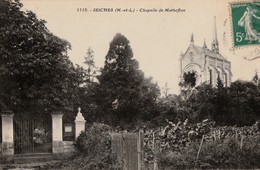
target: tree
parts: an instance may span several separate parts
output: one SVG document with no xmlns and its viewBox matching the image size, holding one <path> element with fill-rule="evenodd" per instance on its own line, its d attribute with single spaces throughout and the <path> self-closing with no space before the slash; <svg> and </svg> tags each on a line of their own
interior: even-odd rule
<svg viewBox="0 0 260 170">
<path fill-rule="evenodd" d="M 160 125 L 159 126 L 165 125 L 167 122 L 166 120 L 168 120 L 172 122 L 176 122 L 176 123 L 180 121 L 182 122 L 186 120 L 187 119 L 192 122 L 193 122 L 195 118 L 196 118 L 192 109 L 190 108 L 192 107 L 188 107 L 186 101 L 181 99 L 180 95 L 175 95 L 171 94 L 166 97 L 159 98 L 157 101 L 157 107 L 158 111 L 160 114 L 154 119 L 156 119 L 156 123 Z M 156 125 L 154 122 L 152 123 Z"/>
<path fill-rule="evenodd" d="M 181 94 L 182 98 L 186 99 L 190 96 L 191 96 L 195 89 L 194 87 L 196 86 L 197 77 L 197 73 L 194 71 L 190 71 L 188 72 L 184 72 L 183 77 L 183 81 L 180 82 L 179 85 L 181 88 Z"/>
<path fill-rule="evenodd" d="M 256 72 L 252 80 L 256 85 L 257 86 L 259 86 L 259 77 L 257 72 Z"/>
<path fill-rule="evenodd" d="M 215 90 L 214 91 L 214 98 L 213 102 L 215 106 L 215 112 L 216 113 L 212 114 L 212 119 L 213 119 L 219 124 L 225 124 L 227 120 L 229 107 L 231 99 L 228 93 L 228 87 L 224 87 L 224 85 L 222 81 L 218 75 L 217 80 L 217 86 Z"/>
<path fill-rule="evenodd" d="M 196 87 L 196 93 L 194 93 L 186 100 L 185 101 L 185 106 L 191 109 L 192 116 L 194 121 L 198 121 L 198 122 L 204 119 L 212 119 L 216 111 L 215 106 L 214 100 L 215 94 L 215 89 L 213 89 L 211 85 L 204 83 L 199 86 Z"/>
<path fill-rule="evenodd" d="M 226 115 L 225 119 L 227 124 L 242 126 L 247 125 L 251 125 L 260 119 L 260 92 L 257 88 L 254 83 L 245 81 L 239 81 L 239 80 L 232 83 L 229 89 L 229 95 L 231 99 L 229 106 L 229 109 Z"/>
<path fill-rule="evenodd" d="M 184 83 L 186 86 L 190 86 L 191 88 L 195 87 L 197 78 L 197 75 L 195 71 L 190 71 L 186 73 L 186 71 L 183 76 L 184 82 Z"/>
<path fill-rule="evenodd" d="M 0 96 L 1 110 L 12 110 L 16 112 L 45 112 L 50 113 L 51 111 L 64 109 L 67 110 L 73 110 L 74 104 L 78 102 L 77 93 L 78 87 L 82 82 L 82 73 L 80 67 L 74 67 L 67 54 L 67 50 L 70 49 L 70 43 L 54 35 L 46 28 L 44 20 L 38 19 L 34 13 L 30 11 L 21 11 L 22 4 L 17 0 L 2 0 L 0 6 L 0 76 Z"/>
<path fill-rule="evenodd" d="M 98 78 L 100 84 L 99 87 L 100 91 L 98 104 L 99 102 L 102 106 L 103 110 L 102 118 L 107 118 L 107 120 L 111 120 L 111 123 L 122 123 L 122 125 L 125 123 L 130 124 L 138 120 L 150 120 L 152 116 L 156 100 L 160 92 L 157 84 L 153 83 L 151 78 L 145 78 L 143 72 L 139 69 L 139 65 L 137 61 L 133 58 L 133 53 L 130 44 L 129 40 L 124 36 L 122 34 L 118 33 L 111 42 L 109 50 L 105 58 L 105 67 L 101 70 L 101 74 Z"/>
<path fill-rule="evenodd" d="M 220 78 L 218 74 L 217 81 L 217 89 L 221 89 L 219 90 L 223 89 L 224 85 L 221 79 Z"/>
<path fill-rule="evenodd" d="M 84 55 L 85 61 L 86 66 L 87 64 L 87 69 L 82 69 L 84 83 L 80 87 L 79 92 L 78 94 L 80 103 L 79 104 L 82 109 L 84 116 L 88 118 L 88 122 L 95 122 L 96 120 L 97 115 L 101 112 L 100 109 L 98 101 L 96 98 L 100 92 L 98 85 L 97 76 L 97 72 L 98 72 L 94 59 L 94 52 L 90 46 L 87 51 L 87 55 L 85 57 Z"/>
<path fill-rule="evenodd" d="M 84 57 L 85 59 L 84 63 L 86 64 L 88 68 L 87 69 L 87 73 L 86 82 L 93 82 L 95 78 L 97 70 L 96 69 L 97 67 L 95 66 L 94 57 L 94 52 L 91 47 L 89 47 L 86 54 L 88 54 Z"/>
</svg>

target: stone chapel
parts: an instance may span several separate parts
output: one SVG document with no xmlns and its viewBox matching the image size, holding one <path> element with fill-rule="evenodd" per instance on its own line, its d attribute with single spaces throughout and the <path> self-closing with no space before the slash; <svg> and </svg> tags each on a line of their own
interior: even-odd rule
<svg viewBox="0 0 260 170">
<path fill-rule="evenodd" d="M 216 19 L 215 17 L 214 20 L 214 36 L 213 41 L 211 45 L 211 49 L 208 48 L 204 39 L 204 45 L 201 47 L 194 44 L 194 39 L 193 34 L 192 34 L 189 46 L 185 53 L 182 53 L 180 57 L 180 71 L 181 69 L 180 78 L 182 82 L 184 72 L 185 73 L 194 71 L 197 75 L 196 83 L 196 86 L 201 84 L 205 82 L 213 86 L 213 87 L 216 86 L 218 76 L 222 81 L 224 86 L 230 86 L 232 76 L 231 67 L 231 63 L 224 57 L 220 54 L 219 49 L 219 43 L 217 38 Z"/>
</svg>

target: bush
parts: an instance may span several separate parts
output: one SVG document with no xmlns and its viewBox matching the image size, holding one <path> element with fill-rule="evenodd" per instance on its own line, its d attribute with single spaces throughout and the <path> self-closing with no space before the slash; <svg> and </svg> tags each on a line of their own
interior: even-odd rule
<svg viewBox="0 0 260 170">
<path fill-rule="evenodd" d="M 110 151 L 111 145 L 111 138 L 110 134 L 111 130 L 112 130 L 110 126 L 103 124 L 94 123 L 92 126 L 88 127 L 86 131 L 81 133 L 77 139 L 76 142 L 76 146 L 81 153 L 89 155 L 102 154 L 102 155 Z"/>
<path fill-rule="evenodd" d="M 89 127 L 85 129 L 87 129 L 86 131 L 81 133 L 77 139 L 76 142 L 76 147 L 78 148 L 79 154 L 70 160 L 65 164 L 63 164 L 63 169 L 89 169 L 94 170 L 99 169 L 103 169 L 107 170 L 112 169 L 120 169 L 120 167 L 116 160 L 116 156 L 112 153 L 111 146 L 111 138 L 110 134 L 111 130 L 112 130 L 110 126 L 103 124 L 94 123 Z"/>
<path fill-rule="evenodd" d="M 235 169 L 233 168 L 246 169 L 259 168 L 260 164 L 259 159 L 260 161 L 260 136 L 250 136 L 252 137 L 247 137 L 243 140 L 242 150 L 241 147 L 241 139 L 233 138 L 227 138 L 223 140 L 218 140 L 210 142 L 205 142 L 202 146 L 200 154 L 197 160 L 197 155 L 199 148 L 200 143 L 196 142 L 191 145 L 181 149 L 180 152 L 176 152 L 170 151 L 166 153 L 161 153 L 157 155 L 158 164 L 160 169 L 166 169 L 164 170 L 173 169 L 180 169 L 201 168 L 214 169 L 218 168 L 225 169 Z"/>
<path fill-rule="evenodd" d="M 257 122 L 252 126 L 237 127 L 235 126 L 226 126 L 216 127 L 213 121 L 205 120 L 200 123 L 194 124 L 189 123 L 188 121 L 175 123 L 171 122 L 165 127 L 144 131 L 144 160 L 147 167 L 153 166 L 154 161 L 157 160 L 160 169 L 176 169 L 199 168 L 251 168 L 260 167 L 260 164 L 258 160 L 260 160 L 260 135 L 259 122 Z M 203 138 L 203 143 L 198 160 L 197 155 L 202 138 Z M 241 147 L 241 140 L 243 137 L 242 144 L 242 150 Z"/>
</svg>

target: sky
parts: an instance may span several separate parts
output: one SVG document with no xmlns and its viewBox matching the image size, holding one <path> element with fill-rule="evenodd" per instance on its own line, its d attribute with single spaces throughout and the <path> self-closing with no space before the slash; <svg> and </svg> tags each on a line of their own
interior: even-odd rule
<svg viewBox="0 0 260 170">
<path fill-rule="evenodd" d="M 194 45 L 202 46 L 205 38 L 208 48 L 210 48 L 214 33 L 214 16 L 216 16 L 217 31 L 220 49 L 220 53 L 231 62 L 231 69 L 233 74 L 232 81 L 239 79 L 244 80 L 251 80 L 257 70 L 260 70 L 260 58 L 252 61 L 243 59 L 245 56 L 249 58 L 249 54 L 253 54 L 260 49 L 258 46 L 250 46 L 237 49 L 233 49 L 232 32 L 229 9 L 229 0 L 221 1 L 223 0 L 177 0 L 173 1 L 167 0 L 126 0 L 124 1 L 114 0 L 21 0 L 24 6 L 23 9 L 33 11 L 39 18 L 47 21 L 46 27 L 53 33 L 61 38 L 65 39 L 71 43 L 72 49 L 68 53 L 72 62 L 84 66 L 83 62 L 88 48 L 91 47 L 94 51 L 95 62 L 98 67 L 103 67 L 106 55 L 109 49 L 109 45 L 116 33 L 120 33 L 127 37 L 131 43 L 135 59 L 139 61 L 140 69 L 144 72 L 146 77 L 153 77 L 153 81 L 157 83 L 162 89 L 168 83 L 169 93 L 179 94 L 180 66 L 180 53 L 186 51 L 190 43 L 190 39 L 192 32 L 194 35 Z M 94 8 L 110 8 L 113 12 L 94 12 Z M 122 9 L 135 10 L 135 12 L 115 12 L 118 8 Z M 78 10 L 87 8 L 89 11 L 78 12 Z M 165 9 L 173 9 L 172 12 L 166 12 Z M 163 12 L 158 11 L 163 8 Z M 176 12 L 179 8 L 181 12 Z"/>
</svg>

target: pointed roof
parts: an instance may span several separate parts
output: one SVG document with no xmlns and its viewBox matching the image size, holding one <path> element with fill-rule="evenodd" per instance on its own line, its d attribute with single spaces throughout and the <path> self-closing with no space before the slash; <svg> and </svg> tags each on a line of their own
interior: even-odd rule
<svg viewBox="0 0 260 170">
<path fill-rule="evenodd" d="M 194 43 L 194 37 L 193 33 L 192 33 L 190 42 L 193 43 Z"/>
<path fill-rule="evenodd" d="M 214 16 L 214 36 L 213 41 L 218 42 L 217 35 L 217 31 L 216 20 L 216 16 Z"/>
<path fill-rule="evenodd" d="M 222 60 L 227 61 L 229 61 L 219 53 L 215 53 L 214 51 L 207 49 L 205 51 L 205 48 L 194 45 L 194 48 L 201 53 L 203 53 L 208 56 Z"/>
<path fill-rule="evenodd" d="M 204 40 L 203 47 L 202 47 L 195 45 L 194 44 L 194 37 L 193 33 L 192 33 L 190 41 L 190 45 L 189 46 L 181 58 L 182 59 L 187 53 L 190 49 L 193 49 L 196 53 L 201 54 L 203 54 L 210 57 L 229 62 L 228 60 L 219 53 L 219 46 L 217 36 L 216 18 L 216 16 L 215 15 L 214 18 L 214 34 L 213 39 L 212 48 L 211 50 L 207 48 L 206 42 L 205 38 Z"/>
<path fill-rule="evenodd" d="M 212 51 L 216 52 L 214 53 L 219 53 L 219 45 L 217 37 L 217 33 L 216 20 L 216 16 L 214 16 L 214 29 L 213 33 L 214 31 L 212 46 Z"/>
<path fill-rule="evenodd" d="M 191 48 L 197 53 L 199 54 L 203 54 L 210 57 L 229 62 L 228 60 L 219 53 L 215 53 L 215 52 L 207 48 L 206 49 L 203 47 L 198 46 L 193 44 L 190 44 L 189 46 L 183 55 L 183 56 L 180 57 L 181 60 L 187 53 Z"/>
<path fill-rule="evenodd" d="M 180 56 L 183 56 L 184 54 L 182 50 L 181 49 Z"/>
<path fill-rule="evenodd" d="M 204 39 L 203 48 L 207 48 L 206 41 L 204 37 Z"/>
</svg>

